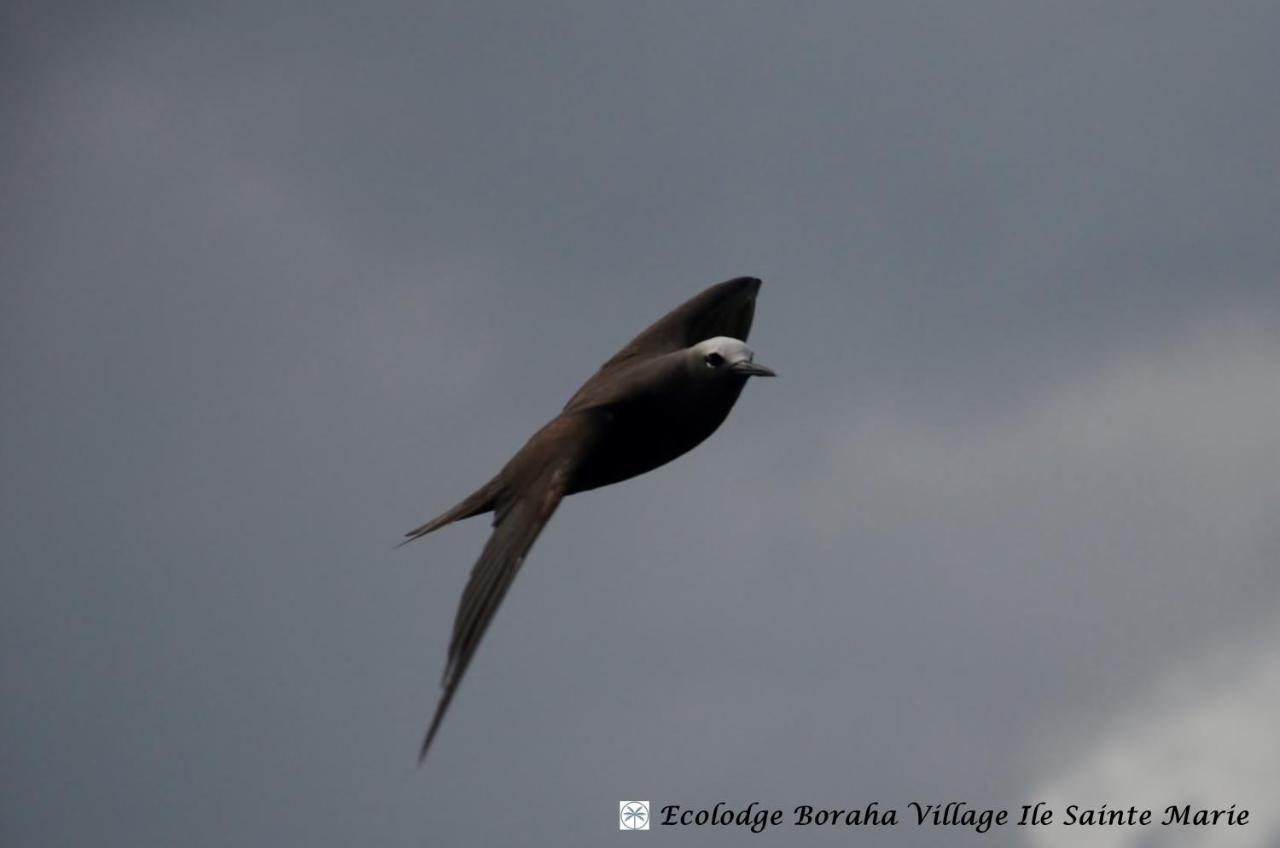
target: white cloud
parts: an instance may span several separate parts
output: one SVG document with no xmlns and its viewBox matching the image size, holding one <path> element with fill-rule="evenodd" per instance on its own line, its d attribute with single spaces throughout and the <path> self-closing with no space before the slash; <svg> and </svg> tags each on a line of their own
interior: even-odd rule
<svg viewBox="0 0 1280 848">
<path fill-rule="evenodd" d="M 1239 827 L 1127 826 L 1091 827 L 1052 825 L 1030 832 L 1034 845 L 1050 848 L 1088 844 L 1094 848 L 1125 848 L 1145 845 L 1230 846 L 1245 848 L 1277 844 L 1280 839 L 1280 818 L 1273 807 L 1280 790 L 1280 624 L 1272 623 L 1251 635 L 1176 666 L 1119 715 L 1085 739 L 1074 751 L 1064 750 L 1065 761 L 1054 756 L 1045 765 L 1046 775 L 1031 794 L 1061 812 L 1069 805 L 1149 808 L 1159 822 L 1167 805 L 1250 810 L 1248 824 Z"/>
</svg>

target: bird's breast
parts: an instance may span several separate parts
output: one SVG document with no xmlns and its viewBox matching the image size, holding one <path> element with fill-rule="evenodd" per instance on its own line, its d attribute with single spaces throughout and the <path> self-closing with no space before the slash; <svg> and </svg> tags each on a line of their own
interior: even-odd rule
<svg viewBox="0 0 1280 848">
<path fill-rule="evenodd" d="M 592 413 L 601 416 L 599 442 L 577 471 L 571 492 L 584 491 L 628 479 L 656 468 L 686 453 L 710 436 L 724 421 L 741 392 L 745 379 L 730 378 L 706 390 L 696 391 L 668 392 L 597 410 Z"/>
</svg>

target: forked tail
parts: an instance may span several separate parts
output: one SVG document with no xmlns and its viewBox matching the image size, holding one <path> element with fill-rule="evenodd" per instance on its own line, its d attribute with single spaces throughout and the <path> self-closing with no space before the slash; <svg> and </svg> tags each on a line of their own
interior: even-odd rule
<svg viewBox="0 0 1280 848">
<path fill-rule="evenodd" d="M 396 546 L 398 548 L 426 535 L 441 527 L 453 522 L 491 511 L 494 507 L 497 493 L 496 480 L 488 483 L 449 510 L 405 534 L 406 538 Z"/>
</svg>

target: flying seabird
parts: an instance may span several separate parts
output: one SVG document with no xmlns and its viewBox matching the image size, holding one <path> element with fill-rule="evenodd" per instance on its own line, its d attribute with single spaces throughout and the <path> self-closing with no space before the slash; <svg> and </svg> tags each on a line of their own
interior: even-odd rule
<svg viewBox="0 0 1280 848">
<path fill-rule="evenodd" d="M 563 497 L 631 478 L 669 462 L 702 442 L 722 424 L 750 376 L 776 376 L 772 370 L 754 362 L 754 354 L 746 344 L 761 280 L 743 276 L 710 287 L 661 318 L 612 357 L 573 395 L 560 414 L 535 433 L 493 479 L 448 511 L 406 534 L 402 546 L 452 522 L 492 511 L 494 529 L 469 578 L 456 615 L 439 702 L 418 756 L 422 763 L 483 634 L 529 550 Z"/>
</svg>

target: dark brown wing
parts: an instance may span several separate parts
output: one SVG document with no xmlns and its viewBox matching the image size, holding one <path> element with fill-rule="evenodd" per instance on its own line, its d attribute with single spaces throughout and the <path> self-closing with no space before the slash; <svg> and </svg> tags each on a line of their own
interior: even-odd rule
<svg viewBox="0 0 1280 848">
<path fill-rule="evenodd" d="M 602 366 L 604 370 L 635 357 L 657 356 L 688 347 L 708 338 L 726 336 L 745 341 L 750 329 L 754 312 L 755 298 L 761 286 L 761 280 L 751 277 L 739 277 L 710 287 L 673 310 L 642 332 Z"/>
<path fill-rule="evenodd" d="M 758 278 L 738 277 L 712 286 L 676 308 L 643 331 L 604 364 L 566 405 L 566 409 L 572 407 L 578 396 L 619 370 L 630 367 L 638 361 L 656 357 L 689 347 L 708 338 L 726 336 L 745 341 L 750 331 L 755 307 L 755 300 L 762 283 Z"/>
<path fill-rule="evenodd" d="M 438 705 L 420 750 L 420 763 L 425 757 L 451 701 L 485 631 L 535 540 L 568 490 L 578 460 L 590 449 L 593 422 L 585 416 L 559 417 L 538 432 L 494 481 L 502 489 L 496 500 L 494 529 L 471 573 L 457 612 Z"/>
</svg>

